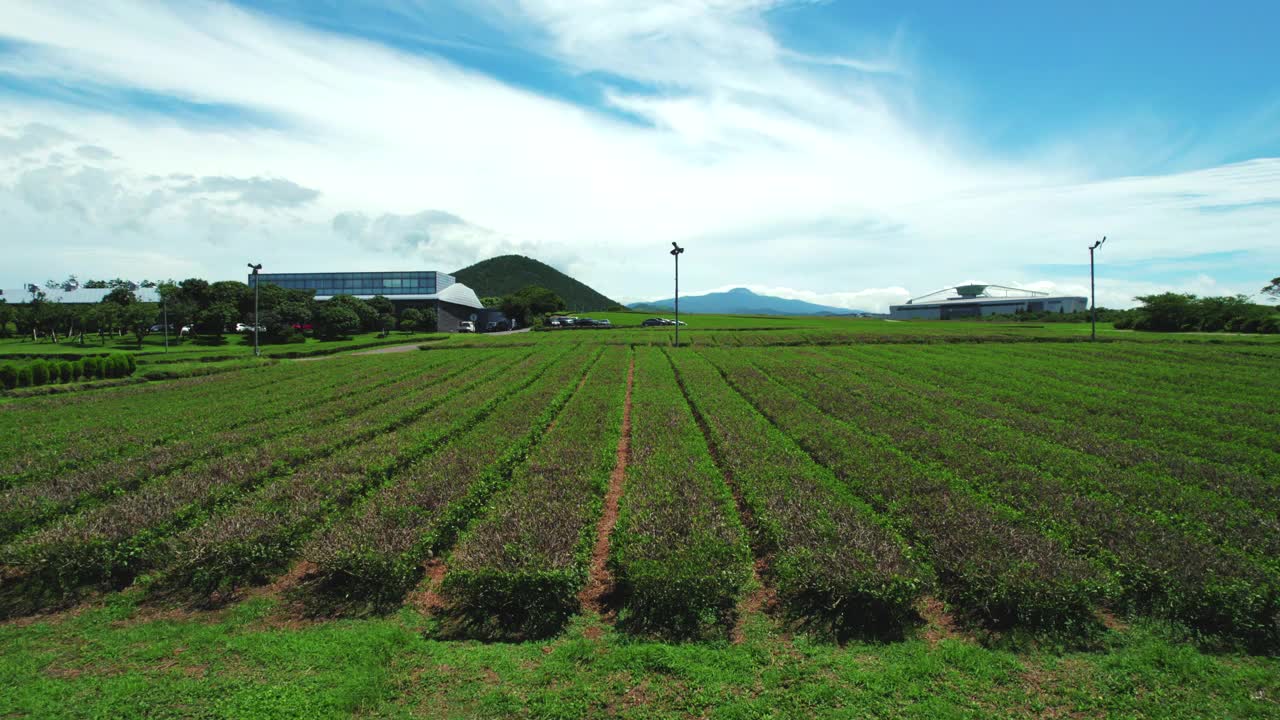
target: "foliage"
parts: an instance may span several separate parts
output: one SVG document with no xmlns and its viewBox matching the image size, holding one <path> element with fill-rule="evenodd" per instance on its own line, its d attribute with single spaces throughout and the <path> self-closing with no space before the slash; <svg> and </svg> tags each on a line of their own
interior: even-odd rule
<svg viewBox="0 0 1280 720">
<path fill-rule="evenodd" d="M 425 319 L 421 311 L 415 308 L 408 308 L 402 314 L 400 320 L 400 329 L 412 332 L 423 329 L 425 323 Z"/>
<path fill-rule="evenodd" d="M 552 312 L 564 310 L 566 306 L 564 300 L 554 293 L 546 288 L 537 286 L 529 286 L 503 298 L 501 309 L 507 317 L 518 321 L 521 327 L 528 327 L 534 324 L 534 319 Z"/>
<path fill-rule="evenodd" d="M 1136 299 L 1143 303 L 1132 318 L 1116 324 L 1117 328 L 1129 327 L 1133 329 L 1172 332 L 1188 331 L 1215 332 L 1226 330 L 1236 332 L 1269 332 L 1274 323 L 1267 322 L 1275 310 L 1267 306 L 1250 303 L 1244 295 L 1225 297 L 1198 297 L 1191 294 L 1164 293 L 1155 295 L 1141 296 Z"/>
<path fill-rule="evenodd" d="M 361 328 L 361 320 L 357 313 L 344 303 L 331 301 L 319 305 L 313 314 L 313 322 L 317 336 L 323 339 L 335 339 L 357 333 Z"/>
<path fill-rule="evenodd" d="M 632 413 L 631 459 L 609 559 L 625 608 L 619 620 L 636 633 L 678 637 L 702 637 L 722 628 L 751 574 L 752 558 L 728 487 L 712 460 L 706 444 L 664 355 L 654 348 L 636 349 Z"/>
<path fill-rule="evenodd" d="M 368 302 L 347 294 L 335 295 L 324 303 L 320 304 L 320 307 L 329 306 L 339 307 L 350 311 L 357 317 L 358 327 L 352 332 L 361 331 L 371 331 L 379 329 L 379 316 L 377 310 Z"/>
</svg>

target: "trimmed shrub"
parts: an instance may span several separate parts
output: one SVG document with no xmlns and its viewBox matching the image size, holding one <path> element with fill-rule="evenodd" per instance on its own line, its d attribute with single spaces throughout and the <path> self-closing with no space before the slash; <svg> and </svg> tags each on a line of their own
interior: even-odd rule
<svg viewBox="0 0 1280 720">
<path fill-rule="evenodd" d="M 33 377 L 32 368 L 29 366 L 19 366 L 17 369 L 17 387 L 29 387 L 33 385 Z"/>
<path fill-rule="evenodd" d="M 74 375 L 73 366 L 70 361 L 62 361 L 58 366 L 60 382 L 67 383 L 72 381 Z"/>
<path fill-rule="evenodd" d="M 18 370 L 14 365 L 10 364 L 0 365 L 0 387 L 7 389 L 12 389 L 17 387 L 18 379 Z"/>
<path fill-rule="evenodd" d="M 31 366 L 32 385 L 39 386 L 47 384 L 50 376 L 48 364 L 44 361 L 35 361 Z"/>
</svg>

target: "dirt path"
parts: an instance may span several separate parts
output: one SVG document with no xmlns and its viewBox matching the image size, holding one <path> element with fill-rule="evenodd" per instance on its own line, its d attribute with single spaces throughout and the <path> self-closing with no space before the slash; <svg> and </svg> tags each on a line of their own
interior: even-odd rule
<svg viewBox="0 0 1280 720">
<path fill-rule="evenodd" d="M 424 615 L 431 615 L 445 608 L 446 604 L 440 593 L 444 577 L 447 573 L 447 567 L 443 560 L 437 557 L 429 560 L 424 566 L 424 581 L 407 597 L 407 602 L 418 610 Z"/>
<path fill-rule="evenodd" d="M 619 503 L 624 488 L 625 474 L 630 452 L 632 393 L 634 370 L 634 357 L 632 357 L 628 370 L 622 427 L 617 450 L 617 459 L 604 500 L 604 507 L 597 529 L 597 539 L 593 550 L 588 581 L 578 597 L 584 609 L 601 615 L 605 613 L 604 601 L 613 589 L 614 581 L 607 567 L 611 534 L 617 522 Z"/>
</svg>

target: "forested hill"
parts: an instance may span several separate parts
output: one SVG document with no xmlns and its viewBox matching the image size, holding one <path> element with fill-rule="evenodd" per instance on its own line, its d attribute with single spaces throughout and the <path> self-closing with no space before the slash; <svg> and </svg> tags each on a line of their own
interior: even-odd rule
<svg viewBox="0 0 1280 720">
<path fill-rule="evenodd" d="M 592 288 L 537 260 L 519 255 L 506 255 L 485 260 L 452 273 L 457 281 L 473 289 L 479 297 L 504 295 L 515 292 L 529 285 L 535 285 L 547 288 L 563 298 L 570 310 L 590 311 L 607 309 L 620 304 L 606 297 Z"/>
</svg>

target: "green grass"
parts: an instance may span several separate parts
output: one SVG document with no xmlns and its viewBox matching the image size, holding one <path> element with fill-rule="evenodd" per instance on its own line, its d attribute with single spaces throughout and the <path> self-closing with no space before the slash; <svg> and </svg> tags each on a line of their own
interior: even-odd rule
<svg viewBox="0 0 1280 720">
<path fill-rule="evenodd" d="M 720 718 L 817 717 L 991 718 L 1024 717 L 1266 718 L 1280 715 L 1280 659 L 1200 652 L 1158 624 L 1139 625 L 1115 634 L 1104 649 L 1091 652 L 1030 651 L 1018 654 L 980 646 L 964 638 L 837 646 L 785 635 L 762 615 L 751 620 L 743 643 L 673 644 L 633 641 L 594 620 L 580 618 L 554 641 L 512 644 L 431 640 L 431 623 L 411 609 L 385 619 L 313 623 L 292 620 L 273 599 L 252 599 L 223 611 L 194 614 L 135 606 L 133 593 L 119 595 L 77 614 L 23 626 L 0 626 L 0 717 L 243 718 L 408 717 L 451 718 L 703 717 Z"/>
</svg>

